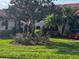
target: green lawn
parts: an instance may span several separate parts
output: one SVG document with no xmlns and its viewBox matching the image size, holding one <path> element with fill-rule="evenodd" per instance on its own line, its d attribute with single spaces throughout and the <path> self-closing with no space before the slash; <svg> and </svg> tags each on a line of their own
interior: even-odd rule
<svg viewBox="0 0 79 59">
<path fill-rule="evenodd" d="M 8 58 L 19 59 L 79 59 L 79 42 L 70 40 L 63 39 L 51 38 L 49 39 L 55 43 L 52 45 L 40 45 L 42 46 L 38 45 L 32 46 L 28 45 L 30 46 L 18 45 L 13 45 L 10 43 L 14 40 L 0 40 L 0 57 L 4 58 L 4 57 Z"/>
</svg>

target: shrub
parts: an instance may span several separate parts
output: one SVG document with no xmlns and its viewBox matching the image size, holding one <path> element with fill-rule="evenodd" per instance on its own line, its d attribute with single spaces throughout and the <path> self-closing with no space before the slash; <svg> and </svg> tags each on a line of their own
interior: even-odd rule
<svg viewBox="0 0 79 59">
<path fill-rule="evenodd" d="M 24 33 L 17 33 L 16 36 L 15 41 L 20 44 L 29 45 L 34 45 L 39 44 L 37 45 L 42 44 L 47 44 L 48 40 L 48 37 L 44 36 L 42 36 L 42 34 L 41 30 L 35 30 L 35 37 L 33 37 L 31 33 L 26 33 L 28 34 Z"/>
</svg>

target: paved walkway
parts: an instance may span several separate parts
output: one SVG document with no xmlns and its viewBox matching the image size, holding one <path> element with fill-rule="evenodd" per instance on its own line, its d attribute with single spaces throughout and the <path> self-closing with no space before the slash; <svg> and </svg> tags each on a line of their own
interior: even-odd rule
<svg viewBox="0 0 79 59">
<path fill-rule="evenodd" d="M 12 59 L 10 58 L 0 58 L 1 59 Z"/>
<path fill-rule="evenodd" d="M 79 40 L 74 40 L 71 42 L 79 42 Z"/>
</svg>

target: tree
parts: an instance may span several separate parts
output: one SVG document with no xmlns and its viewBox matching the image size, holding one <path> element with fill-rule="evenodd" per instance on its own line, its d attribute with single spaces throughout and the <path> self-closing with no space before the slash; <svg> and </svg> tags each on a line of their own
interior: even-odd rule
<svg viewBox="0 0 79 59">
<path fill-rule="evenodd" d="M 48 14 L 52 14 L 55 10 L 55 6 L 52 2 L 52 0 L 11 0 L 11 5 L 8 10 L 9 14 L 10 14 L 10 16 L 14 18 L 16 23 L 19 23 L 15 25 L 20 28 L 20 21 L 22 20 L 26 22 L 30 19 L 32 22 L 31 29 L 32 27 L 32 34 L 34 38 L 35 25 L 35 21 L 39 21 L 44 19 Z M 30 35 L 29 34 L 29 36 L 30 36 Z"/>
<path fill-rule="evenodd" d="M 75 18 L 76 16 L 74 13 L 75 9 L 68 7 L 61 7 L 63 8 L 59 7 L 57 9 L 59 10 L 55 10 L 57 11 L 53 14 L 51 14 L 45 18 L 45 23 L 48 29 L 49 27 L 52 28 L 52 27 L 56 29 L 55 30 L 57 29 L 57 31 L 61 36 L 65 36 L 64 35 L 68 33 L 66 32 L 70 33 L 72 28 L 75 24 L 77 21 Z"/>
<path fill-rule="evenodd" d="M 38 21 L 42 20 L 49 14 L 53 14 L 51 13 L 55 12 L 56 9 L 54 3 L 53 5 L 52 0 L 28 0 L 30 1 L 26 0 L 11 0 L 11 5 L 8 10 L 10 15 L 11 16 L 16 19 L 15 22 L 16 23 L 16 22 L 20 23 L 20 20 L 24 20 L 27 21 L 29 19 L 33 20 L 32 21 L 33 27 L 32 25 L 33 28 L 32 29 L 34 33 L 34 26 L 35 20 Z M 18 23 L 19 29 L 20 27 Z M 15 25 L 16 25 L 17 24 L 15 24 Z"/>
<path fill-rule="evenodd" d="M 76 15 L 74 13 L 76 9 L 75 9 L 71 7 L 64 7 L 64 15 L 65 17 L 64 18 L 65 22 L 63 23 L 65 23 L 63 31 L 64 34 L 65 30 L 65 26 L 66 28 L 68 25 L 69 28 L 69 32 L 71 32 L 71 28 L 75 25 L 76 22 L 77 24 Z"/>
<path fill-rule="evenodd" d="M 57 22 L 56 23 L 60 34 L 63 36 L 66 34 L 71 32 L 70 28 L 72 28 L 72 27 L 76 21 L 75 17 L 76 15 L 74 13 L 75 9 L 71 7 L 63 7 L 62 6 L 61 11 L 56 12 L 58 13 L 58 17 L 57 15 L 56 20 Z M 59 10 L 60 10 L 60 9 L 59 8 Z"/>
</svg>

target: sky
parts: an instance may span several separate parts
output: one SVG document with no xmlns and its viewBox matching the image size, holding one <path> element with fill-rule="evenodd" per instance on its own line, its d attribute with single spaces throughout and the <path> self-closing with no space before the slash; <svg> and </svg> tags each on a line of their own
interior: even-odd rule
<svg viewBox="0 0 79 59">
<path fill-rule="evenodd" d="M 10 2 L 10 0 L 0 0 L 0 9 L 4 9 L 8 8 L 8 6 Z"/>
<path fill-rule="evenodd" d="M 56 4 L 60 4 L 73 3 L 79 3 L 79 0 L 58 0 L 56 1 L 52 1 Z M 8 8 L 9 3 L 10 5 L 10 0 L 0 0 L 0 9 L 4 9 Z"/>
<path fill-rule="evenodd" d="M 79 3 L 79 0 L 55 0 L 57 1 L 52 1 L 56 4 L 63 4 L 74 3 Z"/>
</svg>

